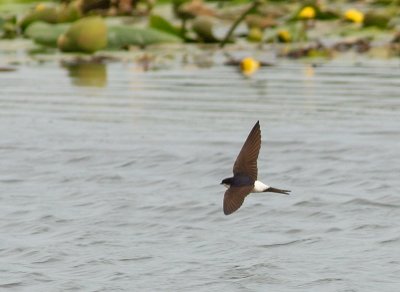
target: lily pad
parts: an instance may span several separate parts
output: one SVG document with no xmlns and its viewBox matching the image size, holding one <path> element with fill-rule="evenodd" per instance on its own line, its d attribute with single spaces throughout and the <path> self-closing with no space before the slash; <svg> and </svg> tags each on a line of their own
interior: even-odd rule
<svg viewBox="0 0 400 292">
<path fill-rule="evenodd" d="M 58 14 L 56 8 L 51 6 L 47 6 L 44 4 L 38 4 L 35 9 L 26 15 L 25 16 L 20 22 L 20 26 L 23 31 L 31 24 L 37 21 L 40 21 L 50 23 L 57 23 L 58 21 Z"/>
<path fill-rule="evenodd" d="M 378 27 L 376 28 L 384 29 L 388 27 L 388 24 L 390 20 L 389 16 L 382 13 L 369 12 L 365 14 L 364 23 L 363 22 L 364 27 Z"/>
<path fill-rule="evenodd" d="M 59 23 L 68 22 L 72 22 L 77 20 L 82 17 L 81 5 L 81 1 L 79 0 L 74 0 L 67 4 L 65 3 L 60 6 L 58 10 L 58 21 Z"/>
<path fill-rule="evenodd" d="M 14 38 L 17 36 L 18 30 L 16 23 L 16 16 L 14 15 L 6 17 L 0 15 L 0 38 L 4 38 L 9 39 Z"/>
<path fill-rule="evenodd" d="M 66 32 L 70 25 L 68 24 L 50 24 L 42 21 L 38 21 L 33 23 L 26 29 L 24 35 L 33 40 L 37 43 L 46 46 L 57 47 L 57 41 L 60 35 Z"/>
<path fill-rule="evenodd" d="M 157 15 L 152 15 L 150 18 L 149 22 L 149 26 L 154 29 L 173 35 L 182 39 L 183 39 L 182 31 L 178 28 L 172 25 L 172 24 L 162 17 Z"/>
<path fill-rule="evenodd" d="M 180 37 L 151 28 L 139 28 L 127 25 L 121 25 L 119 26 L 109 27 L 108 40 L 108 48 L 123 48 L 129 46 L 129 45 L 146 46 L 154 44 L 167 43 L 178 43 L 182 41 Z"/>
</svg>

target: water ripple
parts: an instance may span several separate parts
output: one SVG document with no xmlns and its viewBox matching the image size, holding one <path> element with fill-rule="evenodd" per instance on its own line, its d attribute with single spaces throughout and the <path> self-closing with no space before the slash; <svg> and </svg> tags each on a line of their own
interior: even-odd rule
<svg viewBox="0 0 400 292">
<path fill-rule="evenodd" d="M 82 291 L 297 291 L 301 290 L 336 291 L 398 291 L 399 199 L 399 145 L 400 73 L 397 60 L 363 61 L 357 66 L 348 61 L 330 60 L 313 69 L 315 75 L 307 76 L 308 62 L 277 61 L 274 67 L 264 68 L 250 78 L 244 78 L 230 67 L 223 66 L 224 57 L 213 50 L 201 53 L 194 47 L 190 47 L 200 59 L 215 61 L 211 68 L 174 67 L 169 70 L 138 72 L 128 63 L 106 65 L 107 81 L 100 87 L 84 87 L 56 64 L 18 65 L 18 70 L 2 76 L 0 99 L 1 162 L 0 176 L 1 290 Z M 267 193 L 250 195 L 239 211 L 227 217 L 223 214 L 221 205 L 225 189 L 218 183 L 232 173 L 232 165 L 250 128 L 259 119 L 261 124 L 263 142 L 258 161 L 259 179 L 275 187 L 292 189 L 292 196 L 281 196 Z"/>
</svg>

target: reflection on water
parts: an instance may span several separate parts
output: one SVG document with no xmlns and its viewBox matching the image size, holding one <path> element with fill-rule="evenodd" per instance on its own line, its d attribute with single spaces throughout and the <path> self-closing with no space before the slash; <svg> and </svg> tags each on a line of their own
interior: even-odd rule
<svg viewBox="0 0 400 292">
<path fill-rule="evenodd" d="M 302 62 L 278 61 L 276 66 L 262 68 L 250 78 L 244 78 L 235 67 L 222 65 L 225 60 L 211 55 L 215 65 L 205 70 L 188 64 L 164 70 L 137 70 L 130 64 L 116 62 L 107 64 L 69 64 L 65 69 L 53 64 L 19 66 L 17 71 L 1 73 L 0 108 L 0 258 L 0 289 L 23 291 L 335 291 L 399 291 L 400 235 L 400 154 L 400 74 L 397 61 L 366 61 L 356 66 L 336 59 L 312 68 Z M 266 194 L 250 195 L 239 210 L 228 218 L 222 214 L 223 189 L 218 182 L 231 174 L 232 164 L 247 134 L 258 118 L 261 124 L 263 141 L 258 162 L 260 179 L 268 184 L 293 190 L 290 196 Z"/>
<path fill-rule="evenodd" d="M 75 63 L 64 63 L 62 66 L 68 70 L 68 74 L 71 78 L 73 84 L 77 86 L 103 87 L 107 85 L 107 68 L 105 64 L 97 62 L 77 62 Z"/>
<path fill-rule="evenodd" d="M 12 72 L 16 70 L 16 68 L 12 67 L 0 67 L 0 72 Z"/>
</svg>

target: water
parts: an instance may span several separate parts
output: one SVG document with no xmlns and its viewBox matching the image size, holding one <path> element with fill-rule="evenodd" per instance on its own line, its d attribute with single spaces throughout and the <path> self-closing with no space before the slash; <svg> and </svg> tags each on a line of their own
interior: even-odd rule
<svg viewBox="0 0 400 292">
<path fill-rule="evenodd" d="M 215 56 L 215 65 L 207 68 L 192 65 L 191 61 L 165 69 L 143 72 L 131 63 L 113 63 L 90 68 L 69 68 L 54 62 L 20 65 L 15 72 L 0 73 L 0 153 L 2 162 L 0 168 L 0 288 L 9 291 L 350 291 L 397 291 L 400 284 L 400 152 L 400 72 L 398 60 L 352 62 L 347 60 L 333 60 L 314 68 L 303 62 L 279 61 L 275 67 L 263 69 L 250 79 L 244 78 L 232 67 L 222 65 L 222 56 Z M 259 178 L 271 186 L 292 190 L 292 196 L 261 194 L 248 196 L 240 211 L 225 217 L 222 211 L 223 187 L 218 183 L 231 174 L 232 165 L 248 132 L 259 118 L 264 142 L 259 157 Z"/>
</svg>

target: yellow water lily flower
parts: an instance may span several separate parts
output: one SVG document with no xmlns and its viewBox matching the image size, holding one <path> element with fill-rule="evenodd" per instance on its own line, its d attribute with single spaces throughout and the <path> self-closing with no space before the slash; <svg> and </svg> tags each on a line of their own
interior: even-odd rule
<svg viewBox="0 0 400 292">
<path fill-rule="evenodd" d="M 315 18 L 316 12 L 314 8 L 310 6 L 306 6 L 300 11 L 298 17 L 301 19 L 311 19 Z"/>
<path fill-rule="evenodd" d="M 345 12 L 344 16 L 346 20 L 356 23 L 363 23 L 364 19 L 364 14 L 361 12 L 355 9 L 350 9 Z"/>
<path fill-rule="evenodd" d="M 287 30 L 279 30 L 277 34 L 278 38 L 279 41 L 282 42 L 286 43 L 291 42 L 292 38 L 292 37 L 289 31 Z"/>
<path fill-rule="evenodd" d="M 36 11 L 42 11 L 47 8 L 46 4 L 42 3 L 39 3 L 35 8 Z"/>
<path fill-rule="evenodd" d="M 260 62 L 250 57 L 245 57 L 247 58 L 242 59 L 240 63 L 240 67 L 243 74 L 247 76 L 249 76 L 256 72 L 259 68 L 260 66 Z"/>
<path fill-rule="evenodd" d="M 261 42 L 263 37 L 263 32 L 260 28 L 256 27 L 252 27 L 249 31 L 247 38 L 248 41 L 255 42 Z"/>
</svg>

